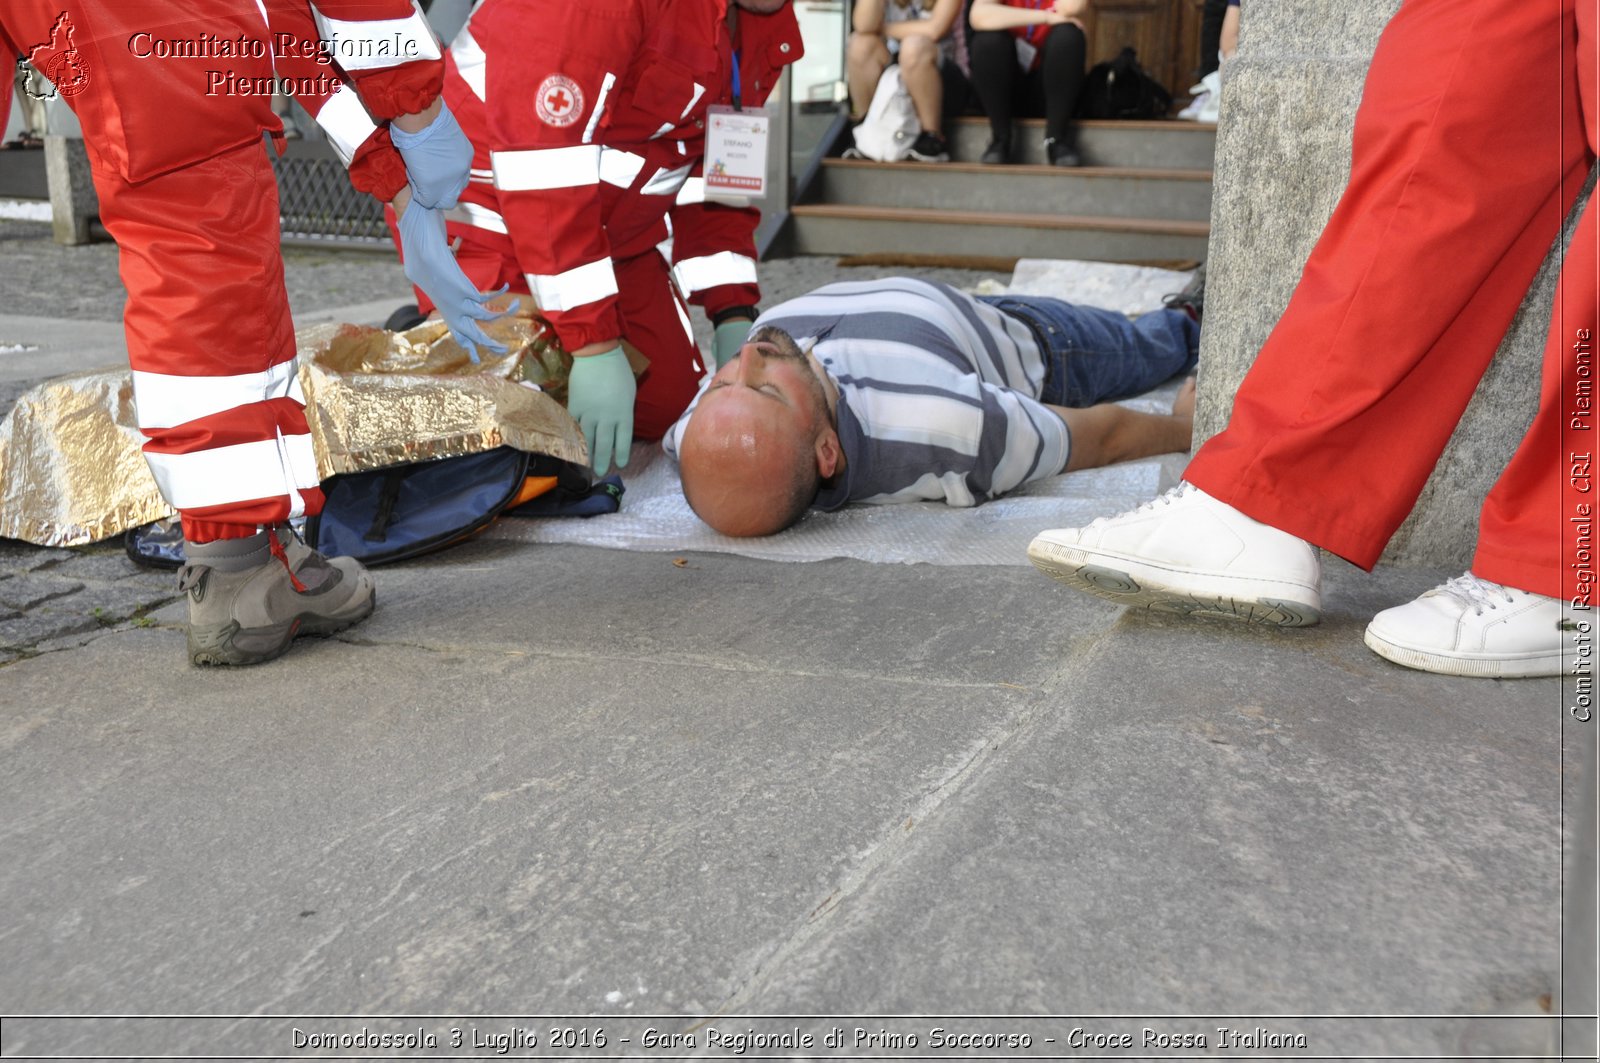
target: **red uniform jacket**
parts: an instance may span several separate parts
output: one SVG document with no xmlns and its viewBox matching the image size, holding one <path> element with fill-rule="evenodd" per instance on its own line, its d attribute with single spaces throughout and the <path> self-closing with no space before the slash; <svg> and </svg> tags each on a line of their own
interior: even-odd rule
<svg viewBox="0 0 1600 1063">
<path fill-rule="evenodd" d="M 732 102 L 732 41 L 727 29 L 727 0 L 484 0 L 453 45 L 447 63 L 445 98 L 476 147 L 473 180 L 463 198 L 463 209 L 477 230 L 473 237 L 500 244 L 526 277 L 530 289 L 568 350 L 621 336 L 613 261 L 642 254 L 673 235 L 678 277 L 690 298 L 710 311 L 758 302 L 752 238 L 759 212 L 703 203 L 698 193 L 708 106 Z M 788 5 L 770 16 L 738 11 L 742 103 L 752 106 L 765 102 L 784 66 L 802 55 L 798 25 Z"/>
</svg>

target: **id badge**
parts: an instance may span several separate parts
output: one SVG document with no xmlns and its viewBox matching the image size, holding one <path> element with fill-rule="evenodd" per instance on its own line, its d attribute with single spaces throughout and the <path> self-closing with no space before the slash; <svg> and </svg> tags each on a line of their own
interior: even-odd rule
<svg viewBox="0 0 1600 1063">
<path fill-rule="evenodd" d="M 708 107 L 708 125 L 705 150 L 704 183 L 706 198 L 743 205 L 749 199 L 765 197 L 767 189 L 767 167 L 770 116 L 765 108 L 747 108 L 739 110 L 723 105 Z"/>
</svg>

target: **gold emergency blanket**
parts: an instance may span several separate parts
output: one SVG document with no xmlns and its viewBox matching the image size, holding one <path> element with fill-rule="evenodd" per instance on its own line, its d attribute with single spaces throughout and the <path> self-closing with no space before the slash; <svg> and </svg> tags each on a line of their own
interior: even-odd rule
<svg viewBox="0 0 1600 1063">
<path fill-rule="evenodd" d="M 486 332 L 509 348 L 504 356 L 485 351 L 482 363 L 474 365 L 440 322 L 429 322 L 403 333 L 350 325 L 317 325 L 298 331 L 299 370 L 320 478 L 478 452 L 504 445 L 581 464 L 589 461 L 582 433 L 563 407 L 569 359 L 543 320 L 518 315 L 485 323 Z M 126 369 L 106 369 L 51 380 L 24 394 L 0 425 L 0 536 L 48 546 L 70 546 L 101 540 L 174 513 L 161 496 L 141 453 L 130 375 Z M 519 383 L 525 379 L 540 386 L 539 391 Z"/>
</svg>

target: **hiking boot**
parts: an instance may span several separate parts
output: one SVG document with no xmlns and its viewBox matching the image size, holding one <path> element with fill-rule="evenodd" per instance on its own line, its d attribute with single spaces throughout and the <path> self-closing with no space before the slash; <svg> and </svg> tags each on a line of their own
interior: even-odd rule
<svg viewBox="0 0 1600 1063">
<path fill-rule="evenodd" d="M 987 165 L 1004 165 L 1009 163 L 1011 154 L 1010 137 L 993 137 L 981 157 L 981 163 Z"/>
<path fill-rule="evenodd" d="M 1061 583 L 1118 603 L 1174 613 L 1223 617 L 1286 627 L 1310 626 L 1320 619 L 1320 559 L 1315 548 L 1297 537 L 1257 521 L 1185 482 L 1166 494 L 1128 513 L 1095 520 L 1085 528 L 1044 531 L 1031 542 L 1027 555 L 1036 567 Z"/>
<path fill-rule="evenodd" d="M 351 558 L 327 558 L 305 545 L 285 524 L 245 539 L 226 539 L 203 544 L 185 543 L 186 564 L 179 570 L 179 589 L 189 597 L 188 653 L 194 665 L 251 665 L 275 659 L 300 635 L 328 636 L 363 619 L 371 613 L 375 599 L 372 581 L 365 567 Z"/>
<path fill-rule="evenodd" d="M 1058 140 L 1054 138 L 1047 138 L 1045 142 L 1046 152 L 1049 165 L 1060 167 L 1077 167 L 1082 165 L 1082 160 L 1074 145 L 1066 140 Z"/>
<path fill-rule="evenodd" d="M 949 161 L 950 157 L 946 140 L 940 133 L 923 130 L 917 137 L 909 149 L 910 156 L 919 161 L 933 163 Z"/>
<path fill-rule="evenodd" d="M 1365 644 L 1380 656 L 1403 666 L 1436 673 L 1461 676 L 1508 677 L 1556 676 L 1563 674 L 1563 655 L 1571 623 L 1558 599 L 1523 591 L 1478 578 L 1469 572 L 1423 594 L 1412 602 L 1380 612 L 1366 627 Z"/>
</svg>

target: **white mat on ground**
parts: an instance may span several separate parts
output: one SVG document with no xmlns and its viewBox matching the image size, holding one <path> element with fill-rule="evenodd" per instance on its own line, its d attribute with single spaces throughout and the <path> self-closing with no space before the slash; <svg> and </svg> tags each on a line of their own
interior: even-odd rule
<svg viewBox="0 0 1600 1063">
<path fill-rule="evenodd" d="M 1026 565 L 1025 546 L 1041 529 L 1082 525 L 1096 517 L 1127 510 L 1149 500 L 1176 480 L 1188 456 L 1172 455 L 1050 478 L 969 510 L 939 504 L 853 505 L 832 513 L 811 513 L 799 524 L 776 536 L 740 540 L 717 534 L 696 518 L 682 496 L 676 465 L 657 445 L 636 445 L 624 477 L 626 488 L 619 513 L 591 518 L 505 519 L 492 526 L 486 537 L 528 542 L 581 544 L 622 549 L 670 552 L 709 551 L 780 561 L 814 561 L 840 557 L 876 562 L 966 565 Z M 1179 290 L 1187 281 L 1187 274 L 1098 263 L 1025 260 L 1018 265 L 1012 291 L 1050 295 L 1091 305 L 1116 304 L 1115 308 L 1131 312 L 1158 307 L 1160 295 Z M 1175 381 L 1123 404 L 1147 412 L 1168 412 L 1179 385 Z"/>
</svg>

